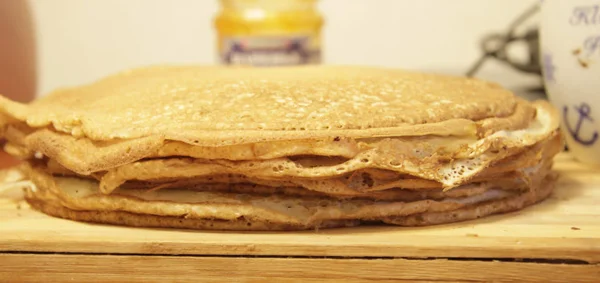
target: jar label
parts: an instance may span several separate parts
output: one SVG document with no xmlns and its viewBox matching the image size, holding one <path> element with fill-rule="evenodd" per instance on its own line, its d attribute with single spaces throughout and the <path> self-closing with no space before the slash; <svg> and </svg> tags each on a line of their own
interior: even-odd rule
<svg viewBox="0 0 600 283">
<path fill-rule="evenodd" d="M 230 65 L 274 66 L 298 65 L 309 64 L 316 64 L 320 63 L 321 58 L 319 49 L 314 47 L 310 36 L 247 36 L 245 37 L 225 37 L 222 41 L 221 59 L 222 63 Z"/>
</svg>

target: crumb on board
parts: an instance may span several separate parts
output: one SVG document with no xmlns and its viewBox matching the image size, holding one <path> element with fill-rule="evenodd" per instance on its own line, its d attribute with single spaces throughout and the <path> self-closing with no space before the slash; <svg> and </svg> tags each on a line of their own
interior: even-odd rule
<svg viewBox="0 0 600 283">
<path fill-rule="evenodd" d="M 474 233 L 467 233 L 466 236 L 469 237 L 479 237 L 479 235 Z"/>
<path fill-rule="evenodd" d="M 581 228 L 575 227 L 571 227 L 571 230 L 581 230 Z"/>
<path fill-rule="evenodd" d="M 583 59 L 578 59 L 578 61 L 581 67 L 586 68 L 588 68 L 589 64 L 588 66 L 588 62 L 581 60 Z"/>
</svg>

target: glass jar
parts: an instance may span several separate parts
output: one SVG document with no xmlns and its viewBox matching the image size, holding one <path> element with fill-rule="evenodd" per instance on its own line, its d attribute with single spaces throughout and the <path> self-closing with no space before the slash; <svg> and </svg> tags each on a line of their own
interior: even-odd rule
<svg viewBox="0 0 600 283">
<path fill-rule="evenodd" d="M 221 10 L 214 22 L 217 30 L 219 59 L 222 64 L 233 65 L 270 66 L 317 64 L 321 63 L 321 30 L 323 23 L 323 18 L 316 8 L 317 0 L 221 0 Z"/>
</svg>

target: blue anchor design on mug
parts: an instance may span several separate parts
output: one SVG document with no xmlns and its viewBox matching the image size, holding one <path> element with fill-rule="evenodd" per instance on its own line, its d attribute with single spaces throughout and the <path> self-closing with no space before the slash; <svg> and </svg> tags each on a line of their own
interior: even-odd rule
<svg viewBox="0 0 600 283">
<path fill-rule="evenodd" d="M 581 127 L 584 121 L 587 121 L 593 123 L 594 121 L 591 115 L 591 108 L 587 103 L 583 102 L 580 106 L 574 106 L 573 108 L 575 109 L 579 116 L 575 124 L 574 129 L 572 125 L 569 121 L 569 107 L 564 105 L 563 110 L 563 114 L 564 124 L 566 129 L 576 142 L 586 146 L 591 146 L 597 141 L 598 137 L 598 132 L 594 131 L 591 136 L 586 138 L 581 136 Z"/>
</svg>

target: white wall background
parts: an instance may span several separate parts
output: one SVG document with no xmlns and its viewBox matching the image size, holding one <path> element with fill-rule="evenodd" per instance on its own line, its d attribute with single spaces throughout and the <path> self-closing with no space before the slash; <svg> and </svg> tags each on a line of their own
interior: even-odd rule
<svg viewBox="0 0 600 283">
<path fill-rule="evenodd" d="M 218 0 L 30 0 L 37 26 L 39 61 L 39 94 L 44 94 L 58 87 L 86 83 L 122 69 L 143 65 L 165 63 L 191 63 L 210 64 L 215 62 L 216 47 L 213 20 L 219 8 Z M 462 72 L 479 56 L 478 41 L 481 36 L 491 31 L 503 31 L 516 16 L 532 4 L 534 0 L 322 0 L 319 6 L 326 19 L 324 30 L 324 59 L 326 63 L 339 64 L 363 64 L 418 69 L 438 70 L 450 72 Z"/>
</svg>

